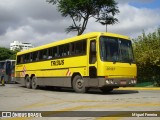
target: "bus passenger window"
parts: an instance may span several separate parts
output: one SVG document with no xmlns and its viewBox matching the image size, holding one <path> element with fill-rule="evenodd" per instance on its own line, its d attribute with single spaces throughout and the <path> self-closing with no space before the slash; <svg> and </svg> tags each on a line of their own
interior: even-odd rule
<svg viewBox="0 0 160 120">
<path fill-rule="evenodd" d="M 54 56 L 57 57 L 58 57 L 58 54 L 56 52 Z"/>
<path fill-rule="evenodd" d="M 33 57 L 33 61 L 38 61 L 39 60 L 38 56 L 38 52 L 34 52 L 32 53 Z"/>
<path fill-rule="evenodd" d="M 24 58 L 22 54 L 20 57 L 20 63 L 23 63 L 24 62 Z"/>
<path fill-rule="evenodd" d="M 64 56 L 63 50 L 64 46 L 65 45 L 61 45 L 60 47 L 59 45 L 59 55 L 60 57 Z"/>
<path fill-rule="evenodd" d="M 63 44 L 63 56 L 68 56 L 69 54 L 69 44 L 65 44 L 64 46 Z"/>
<path fill-rule="evenodd" d="M 30 54 L 25 54 L 25 58 L 24 61 L 25 63 L 30 62 Z"/>
<path fill-rule="evenodd" d="M 33 53 L 30 53 L 30 62 L 34 61 L 33 60 Z"/>
<path fill-rule="evenodd" d="M 58 53 L 57 55 L 58 51 L 57 53 L 57 47 L 53 47 L 53 54 L 52 52 L 53 58 L 58 57 Z"/>
<path fill-rule="evenodd" d="M 48 59 L 52 59 L 53 57 L 53 48 L 49 48 L 48 51 Z"/>
<path fill-rule="evenodd" d="M 74 42 L 70 44 L 70 49 L 71 53 L 69 54 L 74 55 L 75 53 L 75 42 Z"/>
<path fill-rule="evenodd" d="M 47 49 L 46 49 L 44 50 L 43 51 L 43 59 L 47 59 Z"/>
<path fill-rule="evenodd" d="M 52 59 L 52 56 L 48 56 L 48 59 Z"/>
<path fill-rule="evenodd" d="M 43 59 L 46 59 L 48 57 L 45 55 L 43 55 Z"/>
<path fill-rule="evenodd" d="M 18 65 L 21 61 L 21 56 L 17 56 L 17 63 Z"/>
<path fill-rule="evenodd" d="M 42 60 L 47 59 L 47 49 L 39 51 L 39 59 Z"/>
<path fill-rule="evenodd" d="M 86 40 L 82 40 L 75 43 L 75 51 L 76 55 L 82 54 L 86 54 Z"/>
</svg>

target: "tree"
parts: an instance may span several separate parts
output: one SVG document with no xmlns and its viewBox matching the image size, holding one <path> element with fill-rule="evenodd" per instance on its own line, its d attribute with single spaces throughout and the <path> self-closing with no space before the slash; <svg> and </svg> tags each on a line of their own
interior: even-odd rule
<svg viewBox="0 0 160 120">
<path fill-rule="evenodd" d="M 7 48 L 1 47 L 0 48 L 0 60 L 3 60 L 10 59 L 10 57 L 15 53 Z"/>
<path fill-rule="evenodd" d="M 57 4 L 58 8 L 58 11 L 61 12 L 61 13 L 63 17 L 68 17 L 68 16 L 72 19 L 73 23 L 73 24 L 69 26 L 66 30 L 66 32 L 77 31 L 79 36 L 80 35 L 85 31 L 89 19 L 93 17 L 96 19 L 96 22 L 101 22 L 99 23 L 107 25 L 109 24 L 113 24 L 117 22 L 118 20 L 113 16 L 120 12 L 119 11 L 117 5 L 118 4 L 114 1 L 116 0 L 48 0 L 46 1 L 53 4 L 53 5 Z M 104 20 L 103 14 L 105 15 L 105 19 Z"/>
<path fill-rule="evenodd" d="M 133 46 L 134 50 L 135 57 L 138 69 L 138 81 L 145 82 L 153 82 L 157 85 L 155 86 L 160 86 L 160 28 L 158 28 L 155 32 L 151 33 L 150 32 L 147 36 L 144 31 L 142 34 L 142 35 L 137 38 L 133 40 L 134 42 Z"/>
<path fill-rule="evenodd" d="M 0 47 L 0 61 L 3 60 L 10 59 L 15 60 L 16 58 L 16 56 L 17 52 L 18 52 L 22 49 L 16 49 L 13 51 L 9 49 L 4 47 Z"/>
<path fill-rule="evenodd" d="M 19 52 L 23 49 L 21 48 L 17 48 L 13 51 L 11 52 L 14 54 L 11 55 L 9 59 L 15 60 L 16 59 L 16 55 L 18 51 Z"/>
<path fill-rule="evenodd" d="M 147 35 L 143 32 L 142 36 L 140 36 L 136 39 L 132 40 L 134 41 L 134 49 L 136 60 L 139 64 L 143 65 L 152 64 L 150 65 L 160 66 L 160 28 L 158 28 L 155 32 L 151 33 L 150 33 Z"/>
<path fill-rule="evenodd" d="M 102 25 L 106 25 L 106 33 L 107 31 L 107 25 L 112 25 L 118 22 L 118 19 L 116 18 L 112 15 L 106 14 L 108 13 L 103 12 L 99 18 L 96 20 L 99 21 Z"/>
</svg>

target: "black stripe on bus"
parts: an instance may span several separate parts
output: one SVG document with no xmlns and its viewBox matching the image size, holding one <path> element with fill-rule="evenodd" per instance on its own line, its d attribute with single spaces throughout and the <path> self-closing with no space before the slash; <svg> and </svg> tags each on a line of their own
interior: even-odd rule
<svg viewBox="0 0 160 120">
<path fill-rule="evenodd" d="M 62 68 L 58 68 L 46 69 L 42 69 L 30 70 L 25 70 L 28 71 L 41 71 L 54 70 L 60 70 L 64 69 L 77 68 L 82 68 L 87 66 L 80 66 L 78 67 L 74 67 Z M 14 71 L 17 72 L 25 72 L 23 70 L 21 71 Z"/>
<path fill-rule="evenodd" d="M 71 78 L 73 76 L 51 76 L 43 77 L 39 77 L 35 76 L 38 78 Z M 83 76 L 83 78 L 89 78 L 89 76 Z M 15 77 L 18 78 L 25 78 L 23 77 Z"/>
</svg>

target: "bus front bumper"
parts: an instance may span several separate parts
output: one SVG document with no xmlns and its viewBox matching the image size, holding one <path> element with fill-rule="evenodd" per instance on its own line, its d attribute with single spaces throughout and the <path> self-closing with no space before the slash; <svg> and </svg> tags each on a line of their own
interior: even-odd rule
<svg viewBox="0 0 160 120">
<path fill-rule="evenodd" d="M 86 87 L 105 87 L 109 86 L 114 87 L 126 87 L 135 86 L 137 82 L 136 78 L 110 78 L 98 77 L 96 78 L 88 78 L 84 81 L 86 81 Z"/>
<path fill-rule="evenodd" d="M 99 81 L 99 87 L 110 86 L 120 87 L 124 87 L 135 86 L 137 82 L 138 81 L 134 78 L 100 78 Z"/>
</svg>

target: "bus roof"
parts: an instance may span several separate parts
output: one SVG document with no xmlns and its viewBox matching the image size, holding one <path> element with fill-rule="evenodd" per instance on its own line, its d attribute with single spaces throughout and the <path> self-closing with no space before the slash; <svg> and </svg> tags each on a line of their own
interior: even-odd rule
<svg viewBox="0 0 160 120">
<path fill-rule="evenodd" d="M 73 42 L 75 41 L 84 39 L 89 38 L 98 37 L 102 35 L 103 36 L 109 36 L 121 38 L 130 40 L 129 39 L 129 37 L 127 36 L 122 35 L 113 33 L 105 32 L 90 32 L 92 33 L 83 34 L 79 36 L 74 36 L 76 37 L 69 38 L 62 40 L 55 41 L 48 44 L 44 45 L 29 49 L 29 50 L 22 51 L 17 53 L 17 55 L 19 55 L 27 53 L 32 52 L 43 49 L 48 48 L 50 47 L 59 45 L 64 44 L 69 42 Z"/>
<path fill-rule="evenodd" d="M 0 61 L 1 62 L 11 61 L 15 61 L 17 60 L 13 60 L 7 59 L 8 60 L 4 60 Z"/>
</svg>

